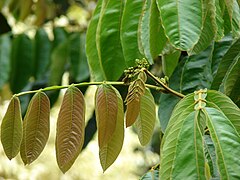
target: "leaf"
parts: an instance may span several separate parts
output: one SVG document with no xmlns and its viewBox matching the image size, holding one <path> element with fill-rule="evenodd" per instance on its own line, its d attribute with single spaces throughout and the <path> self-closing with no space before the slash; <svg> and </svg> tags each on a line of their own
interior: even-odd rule
<svg viewBox="0 0 240 180">
<path fill-rule="evenodd" d="M 43 78 L 44 77 L 50 62 L 51 44 L 51 43 L 46 32 L 43 28 L 39 28 L 36 33 L 35 37 L 34 46 L 35 65 L 34 69 L 34 75 L 37 80 L 39 80 Z"/>
<path fill-rule="evenodd" d="M 239 38 L 235 43 L 231 44 L 233 45 L 231 46 L 223 57 L 220 63 L 216 74 L 212 83 L 211 88 L 212 89 L 218 90 L 219 87 L 222 82 L 223 79 L 228 70 L 228 69 L 232 63 L 236 56 L 238 56 L 239 52 L 240 40 Z"/>
<path fill-rule="evenodd" d="M 138 29 L 143 6 L 145 1 L 141 0 L 126 0 L 124 10 L 123 10 L 121 31 L 120 34 L 123 52 L 125 60 L 127 66 L 130 67 L 135 65 L 135 59 L 141 59 L 144 57 L 143 56 L 139 49 L 139 34 Z"/>
<path fill-rule="evenodd" d="M 103 169 L 103 171 L 106 171 L 108 167 L 110 167 L 114 162 L 118 156 L 122 148 L 124 137 L 124 115 L 123 102 L 121 96 L 117 90 L 113 87 L 112 87 L 116 94 L 117 95 L 118 103 L 117 117 L 116 126 L 115 130 L 109 142 L 101 148 L 99 150 L 99 154 L 101 165 Z"/>
<path fill-rule="evenodd" d="M 235 1 L 237 0 L 233 0 L 233 11 L 231 25 L 232 23 L 232 32 L 234 37 L 238 37 L 239 39 L 240 35 L 240 5 Z"/>
<path fill-rule="evenodd" d="M 201 32 L 202 22 L 202 6 L 201 1 L 197 0 L 187 0 L 183 1 L 173 0 L 158 0 L 158 7 L 160 11 L 162 21 L 165 32 L 170 42 L 174 47 L 178 48 L 183 51 L 187 51 L 191 49 L 197 42 L 199 38 Z"/>
<path fill-rule="evenodd" d="M 79 154 L 82 148 L 84 142 L 85 124 L 85 106 L 84 97 L 80 90 L 74 86 L 70 86 L 67 90 L 63 98 L 62 104 L 59 113 L 57 123 L 56 139 L 55 143 L 57 162 L 59 167 L 63 173 L 69 170 L 75 161 Z"/>
<path fill-rule="evenodd" d="M 211 57 L 212 51 L 212 46 L 210 46 L 210 47 L 200 53 L 196 55 L 190 56 L 187 60 L 183 68 L 182 76 L 181 79 L 181 83 L 180 88 L 181 86 L 181 90 L 184 94 L 186 93 L 190 93 L 196 90 L 207 88 L 210 88 L 213 77 L 212 78 L 211 62 L 208 57 Z"/>
<path fill-rule="evenodd" d="M 33 1 L 31 0 L 20 0 L 21 4 L 20 2 L 20 14 L 19 19 L 20 21 L 24 21 L 31 12 L 31 8 L 33 4 Z"/>
<path fill-rule="evenodd" d="M 21 34 L 15 37 L 14 37 L 12 46 L 11 57 L 11 62 L 10 81 L 10 87 L 12 91 L 14 94 L 20 92 L 26 85 L 27 84 L 30 77 L 33 73 L 32 71 L 33 69 L 34 64 L 33 57 L 33 44 L 31 39 L 25 34 Z"/>
<path fill-rule="evenodd" d="M 212 107 L 219 110 L 220 111 L 229 119 L 234 126 L 240 135 L 240 109 L 234 104 L 230 98 L 218 91 L 210 90 L 208 90 L 207 94 L 208 94 L 206 99 L 207 101 L 207 106 Z"/>
<path fill-rule="evenodd" d="M 36 3 L 34 15 L 35 13 L 36 17 L 36 18 L 34 22 L 34 25 L 39 26 L 41 26 L 44 22 L 47 15 L 46 10 L 47 12 L 47 5 L 45 0 L 38 0 Z"/>
<path fill-rule="evenodd" d="M 11 43 L 9 34 L 5 34 L 0 36 L 0 78 L 0 90 L 1 90 L 4 84 L 8 81 L 10 68 L 10 61 Z"/>
<path fill-rule="evenodd" d="M 145 91 L 145 85 L 142 79 L 137 79 L 131 84 L 130 85 L 128 89 L 128 93 L 125 101 L 127 106 L 126 113 L 126 127 L 128 127 L 132 125 L 136 120 L 139 114 L 140 110 L 140 100 L 142 95 L 144 95 Z"/>
<path fill-rule="evenodd" d="M 207 7 L 205 7 L 205 12 L 203 16 L 203 27 L 201 31 L 200 37 L 197 43 L 198 44 L 195 44 L 191 52 L 191 55 L 200 53 L 200 52 L 204 50 L 210 45 L 214 38 L 215 34 L 213 30 L 213 26 L 212 24 L 210 14 L 211 16 L 210 7 L 212 7 L 208 5 L 210 1 L 207 1 L 203 4 Z"/>
<path fill-rule="evenodd" d="M 240 169 L 240 159 L 238 158 L 240 143 L 240 137 L 233 125 L 231 123 L 229 119 L 221 112 L 213 108 L 206 108 L 205 112 L 204 112 L 207 118 L 207 125 L 209 129 L 212 140 L 216 149 L 217 158 L 217 162 L 221 179 L 239 179 L 240 177 L 239 173 Z"/>
<path fill-rule="evenodd" d="M 141 180 L 159 180 L 159 170 L 152 169 L 150 170 L 139 179 Z"/>
<path fill-rule="evenodd" d="M 22 120 L 20 102 L 18 98 L 19 97 L 13 96 L 8 106 L 7 112 L 5 114 L 2 121 L 1 128 L 1 140 L 4 151 L 7 156 L 10 160 L 15 157 L 18 153 L 19 152 L 22 139 L 23 132 L 22 125 Z"/>
<path fill-rule="evenodd" d="M 20 151 L 21 157 L 25 165 L 30 164 L 39 157 L 39 156 L 43 150 L 47 142 L 49 136 L 50 126 L 49 118 L 50 114 L 50 103 L 48 98 L 46 94 L 40 91 L 39 90 L 32 98 L 29 104 L 26 115 L 25 114 L 23 125 L 23 138 Z"/>
<path fill-rule="evenodd" d="M 229 69 L 229 71 L 226 75 L 224 79 L 223 85 L 224 87 L 224 93 L 228 96 L 235 102 L 240 101 L 239 89 L 238 88 L 240 85 L 240 53 L 235 59 L 235 63 L 234 61 L 232 65 Z"/>
<path fill-rule="evenodd" d="M 143 94 L 140 98 L 140 111 L 137 119 L 135 123 L 139 140 L 141 144 L 142 145 L 144 146 L 148 144 L 152 137 L 155 124 L 156 118 L 155 104 L 154 99 L 149 89 L 146 89 L 144 95 Z"/>
<path fill-rule="evenodd" d="M 162 57 L 162 65 L 163 71 L 166 76 L 171 77 L 172 74 L 174 70 L 178 64 L 179 58 L 181 54 L 181 51 L 175 50 L 177 51 L 170 52 L 172 53 L 163 54 Z"/>
<path fill-rule="evenodd" d="M 101 68 L 99 59 L 98 54 L 96 43 L 96 40 L 97 26 L 99 22 L 100 13 L 102 6 L 102 1 L 104 0 L 99 0 L 96 7 L 92 18 L 89 24 L 89 25 L 86 36 L 86 52 L 90 70 L 91 77 L 93 80 L 94 81 L 101 81 L 105 80 L 103 69 Z"/>
<path fill-rule="evenodd" d="M 50 75 L 49 80 L 49 85 L 60 85 L 62 80 L 62 76 L 63 76 L 65 70 L 65 66 L 69 55 L 69 42 L 70 41 L 66 40 L 63 42 L 54 49 L 51 55 Z"/>
<path fill-rule="evenodd" d="M 52 50 L 53 50 L 58 46 L 64 42 L 67 38 L 66 34 L 67 35 L 63 27 L 55 27 L 54 29 L 53 27 L 53 32 L 54 38 L 52 46 Z"/>
<path fill-rule="evenodd" d="M 126 67 L 123 54 L 120 38 L 121 17 L 124 3 L 123 1 L 107 0 L 103 0 L 102 4 L 103 4 L 101 11 L 97 28 L 96 40 L 96 44 L 98 52 L 99 62 L 100 60 L 100 66 L 103 70 L 105 76 L 105 80 L 118 80 L 123 73 L 123 72 Z"/>
<path fill-rule="evenodd" d="M 95 104 L 96 116 L 98 132 L 98 142 L 100 150 L 104 145 L 105 145 L 109 143 L 114 132 L 115 132 L 117 120 L 118 104 L 118 100 L 117 95 L 115 91 L 112 87 L 111 85 L 103 84 L 99 86 L 98 87 L 95 97 Z"/>
<path fill-rule="evenodd" d="M 89 71 L 85 49 L 85 34 L 83 33 L 75 33 L 70 36 L 70 76 L 75 80 L 73 81 L 80 82 L 86 80 L 89 76 Z"/>
</svg>

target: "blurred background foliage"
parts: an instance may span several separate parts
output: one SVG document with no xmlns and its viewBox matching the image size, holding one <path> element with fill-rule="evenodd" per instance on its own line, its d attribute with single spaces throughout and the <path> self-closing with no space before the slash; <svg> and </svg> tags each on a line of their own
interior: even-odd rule
<svg viewBox="0 0 240 180">
<path fill-rule="evenodd" d="M 25 91 L 42 88 L 53 85 L 72 84 L 70 83 L 90 81 L 90 75 L 85 50 L 85 42 L 86 30 L 97 0 L 0 0 L 0 119 L 2 119 L 7 107 L 9 100 L 13 94 Z M 51 117 L 51 134 L 47 146 L 38 160 L 29 166 L 24 166 L 19 156 L 11 161 L 8 160 L 0 145 L 0 179 L 77 179 L 137 179 L 159 161 L 159 134 L 160 128 L 158 127 L 153 137 L 152 143 L 147 147 L 141 147 L 134 132 L 134 129 L 127 129 L 126 136 L 122 152 L 112 167 L 104 174 L 102 173 L 100 163 L 98 159 L 98 149 L 95 135 L 96 127 L 93 98 L 95 91 L 95 87 L 81 87 L 81 91 L 85 94 L 87 105 L 87 121 L 84 148 L 85 148 L 71 170 L 64 175 L 59 170 L 56 163 L 55 152 L 55 131 L 56 119 L 63 91 L 52 91 L 47 93 L 50 99 L 52 108 Z M 20 96 L 20 98 L 23 116 L 31 98 L 31 95 Z M 118 88 L 122 95 L 126 94 L 126 88 Z M 153 69 L 156 68 L 159 75 L 158 62 Z M 156 96 L 156 102 L 159 102 L 159 96 Z"/>
</svg>

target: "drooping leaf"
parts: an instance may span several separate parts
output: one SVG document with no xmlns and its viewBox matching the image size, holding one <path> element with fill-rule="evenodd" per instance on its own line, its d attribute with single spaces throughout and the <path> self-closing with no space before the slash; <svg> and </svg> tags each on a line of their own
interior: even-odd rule
<svg viewBox="0 0 240 180">
<path fill-rule="evenodd" d="M 63 27 L 57 27 L 53 28 L 53 35 L 54 37 L 52 46 L 52 50 L 53 50 L 67 39 L 67 35 Z"/>
<path fill-rule="evenodd" d="M 139 49 L 139 34 L 138 29 L 143 6 L 145 1 L 141 0 L 126 0 L 125 5 L 123 12 L 122 19 L 121 32 L 120 32 L 122 47 L 125 60 L 127 66 L 130 67 L 135 65 L 135 59 L 141 59 L 144 57 L 143 56 Z"/>
<path fill-rule="evenodd" d="M 63 74 L 65 70 L 65 66 L 69 55 L 69 42 L 70 41 L 66 40 L 65 41 L 58 45 L 53 51 L 51 55 L 50 75 L 49 80 L 49 85 L 61 85 L 62 77 Z"/>
<path fill-rule="evenodd" d="M 25 34 L 21 34 L 15 37 L 14 37 L 12 46 L 11 57 L 11 62 L 10 81 L 10 87 L 13 93 L 17 93 L 21 91 L 26 85 L 27 84 L 29 79 L 32 74 L 34 64 L 33 57 L 33 44 L 31 39 Z"/>
<path fill-rule="evenodd" d="M 232 31 L 233 36 L 239 38 L 240 36 L 240 7 L 236 0 L 233 0 L 232 13 L 232 20 L 230 15 L 228 16 L 230 16 Z"/>
<path fill-rule="evenodd" d="M 220 111 L 216 109 L 212 108 L 206 108 L 205 113 L 205 114 L 207 118 L 207 125 L 209 129 L 211 137 L 213 141 L 216 150 L 217 158 L 217 162 L 221 179 L 239 179 L 240 177 L 239 173 L 240 169 L 240 159 L 238 158 L 240 143 L 240 137 L 236 130 L 229 119 Z"/>
<path fill-rule="evenodd" d="M 233 62 L 233 63 L 229 69 L 229 70 L 224 79 L 223 84 L 224 89 L 224 93 L 228 96 L 235 102 L 236 102 L 240 101 L 239 87 L 240 87 L 240 54 L 235 58 L 235 62 Z"/>
<path fill-rule="evenodd" d="M 33 1 L 31 0 L 18 0 L 21 2 L 20 5 L 20 12 L 19 19 L 20 21 L 24 21 L 31 12 L 31 8 L 33 4 Z"/>
<path fill-rule="evenodd" d="M 55 140 L 57 162 L 59 167 L 63 173 L 69 170 L 75 161 L 79 154 L 82 148 L 84 142 L 85 122 L 85 106 L 84 97 L 80 90 L 74 86 L 70 86 L 67 90 L 64 96 L 63 101 L 59 113 L 57 123 L 56 142 Z"/>
<path fill-rule="evenodd" d="M 83 33 L 75 33 L 70 36 L 70 67 L 71 65 L 70 72 L 70 76 L 75 80 L 73 81 L 80 82 L 86 80 L 89 76 L 89 71 L 86 54 L 85 49 L 85 34 Z"/>
<path fill-rule="evenodd" d="M 105 79 L 104 75 L 103 70 L 100 65 L 96 43 L 96 40 L 97 26 L 99 22 L 100 13 L 102 6 L 102 1 L 104 0 L 99 0 L 95 9 L 93 16 L 91 20 L 87 31 L 86 44 L 86 52 L 88 60 L 90 71 L 91 77 L 93 81 L 102 81 Z"/>
<path fill-rule="evenodd" d="M 184 93 L 190 93 L 196 90 L 207 88 L 210 88 L 212 82 L 213 76 L 212 78 L 211 61 L 208 59 L 211 57 L 212 51 L 212 45 L 205 50 L 198 54 L 190 56 L 187 60 L 183 68 L 183 70 L 181 80 L 181 91 Z"/>
<path fill-rule="evenodd" d="M 181 50 L 186 51 L 190 50 L 197 42 L 201 32 L 202 22 L 202 6 L 201 1 L 197 0 L 187 0 L 183 1 L 173 0 L 158 0 L 158 7 L 160 11 L 162 21 L 165 31 L 166 34 L 169 39 L 170 43 L 175 47 L 181 49 Z"/>
<path fill-rule="evenodd" d="M 115 91 L 112 87 L 111 85 L 101 84 L 103 85 L 98 86 L 95 97 L 96 116 L 98 131 L 98 142 L 100 150 L 104 145 L 105 145 L 109 143 L 112 137 L 114 132 L 115 132 L 117 120 L 118 104 L 118 100 L 117 95 Z"/>
<path fill-rule="evenodd" d="M 103 169 L 103 171 L 106 171 L 108 167 L 110 167 L 114 162 L 117 158 L 122 148 L 124 137 L 124 117 L 123 102 L 121 96 L 117 90 L 113 87 L 112 87 L 116 94 L 118 99 L 118 105 L 117 116 L 116 127 L 114 132 L 109 142 L 101 148 L 99 150 L 99 154 L 101 165 Z"/>
<path fill-rule="evenodd" d="M 208 106 L 219 110 L 220 111 L 229 119 L 234 126 L 240 135 L 240 110 L 232 101 L 229 97 L 225 95 L 218 91 L 210 90 L 208 90 L 207 94 L 208 94 L 206 99 L 207 101 Z"/>
<path fill-rule="evenodd" d="M 152 137 L 156 119 L 156 111 L 154 99 L 149 89 L 146 89 L 144 95 L 143 94 L 140 98 L 140 110 L 139 114 L 135 123 L 139 140 L 141 144 L 142 145 L 144 146 L 148 144 Z"/>
<path fill-rule="evenodd" d="M 49 134 L 50 128 L 49 118 L 50 114 L 50 103 L 48 98 L 46 94 L 42 92 L 37 92 L 32 98 L 29 104 L 26 115 L 25 114 L 23 125 L 23 137 L 20 151 L 21 157 L 25 165 L 28 164 L 32 163 L 33 161 L 37 159 L 43 150 L 47 142 Z"/>
<path fill-rule="evenodd" d="M 172 51 L 168 53 L 164 53 L 162 56 L 162 64 L 163 72 L 166 76 L 171 77 L 171 76 L 174 71 L 174 70 L 178 64 L 179 58 L 181 54 L 181 51 L 175 50 L 173 51 Z"/>
<path fill-rule="evenodd" d="M 36 4 L 34 13 L 36 16 L 36 18 L 34 22 L 34 25 L 39 26 L 41 26 L 44 22 L 47 15 L 46 10 L 47 12 L 47 2 L 44 0 L 38 0 Z"/>
<path fill-rule="evenodd" d="M 125 101 L 127 106 L 126 115 L 126 127 L 128 127 L 132 125 L 136 120 L 139 114 L 140 110 L 140 100 L 142 95 L 144 95 L 145 91 L 145 85 L 142 79 L 137 79 L 129 86 L 128 91 L 128 93 Z"/>
<path fill-rule="evenodd" d="M 36 79 L 40 80 L 45 75 L 48 65 L 49 67 L 50 57 L 51 47 L 51 43 L 46 32 L 43 28 L 39 28 L 36 33 L 35 37 L 34 46 L 34 56 L 35 60 L 34 75 Z"/>
<path fill-rule="evenodd" d="M 236 57 L 237 57 L 240 52 L 239 51 L 240 43 L 240 39 L 238 39 L 235 43 L 231 44 L 233 45 L 231 46 L 223 57 L 220 63 L 216 74 L 212 83 L 211 88 L 212 89 L 218 90 L 220 85 L 221 84 L 224 77 L 230 66 L 235 58 Z"/>
<path fill-rule="evenodd" d="M 15 157 L 18 153 L 19 152 L 22 139 L 23 132 L 22 127 L 22 120 L 20 102 L 18 98 L 19 97 L 14 96 L 11 100 L 8 107 L 7 111 L 3 118 L 1 126 L 1 140 L 3 147 L 5 153 L 10 160 Z"/>
<path fill-rule="evenodd" d="M 122 47 L 120 40 L 121 14 L 122 16 L 123 7 L 124 3 L 123 1 L 107 0 L 103 0 L 102 5 L 99 21 L 97 28 L 96 40 L 96 44 L 98 52 L 98 57 L 100 62 L 100 66 L 103 70 L 105 75 L 106 80 L 118 80 L 126 67 L 123 54 Z"/>
<path fill-rule="evenodd" d="M 1 90 L 3 86 L 7 81 L 9 77 L 10 65 L 10 61 L 11 43 L 9 34 L 5 34 L 0 36 L 0 78 L 0 90 Z"/>
</svg>

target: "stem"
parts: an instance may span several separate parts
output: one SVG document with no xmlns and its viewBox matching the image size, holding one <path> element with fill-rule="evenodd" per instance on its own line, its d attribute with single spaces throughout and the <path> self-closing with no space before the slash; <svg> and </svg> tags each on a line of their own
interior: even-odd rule
<svg viewBox="0 0 240 180">
<path fill-rule="evenodd" d="M 28 94 L 36 93 L 40 91 L 45 91 L 58 90 L 68 88 L 71 86 L 79 87 L 83 86 L 96 85 L 106 84 L 113 85 L 123 85 L 128 86 L 128 84 L 126 84 L 123 82 L 114 82 L 108 81 L 104 81 L 102 82 L 84 82 L 76 84 L 67 85 L 59 86 L 52 86 L 37 90 L 27 91 L 16 94 L 14 95 L 16 96 L 20 96 Z M 147 88 L 153 89 L 157 91 L 164 92 L 165 90 L 163 88 L 156 86 L 148 84 L 145 84 Z"/>
<path fill-rule="evenodd" d="M 155 76 L 149 71 L 145 68 L 143 68 L 143 71 L 148 75 L 156 82 L 162 86 L 166 91 L 172 94 L 181 98 L 183 98 L 186 96 L 182 94 L 176 91 L 175 91 L 167 86 L 167 85 L 163 83 L 160 79 Z"/>
</svg>

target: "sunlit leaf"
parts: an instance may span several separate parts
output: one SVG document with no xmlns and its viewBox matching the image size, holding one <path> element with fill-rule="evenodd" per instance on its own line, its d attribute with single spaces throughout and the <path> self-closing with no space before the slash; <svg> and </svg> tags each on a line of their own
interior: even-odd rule
<svg viewBox="0 0 240 180">
<path fill-rule="evenodd" d="M 43 150 L 47 142 L 49 134 L 50 128 L 49 118 L 50 112 L 50 103 L 48 98 L 45 93 L 41 92 L 37 92 L 32 98 L 29 104 L 26 115 L 25 114 L 23 125 L 23 139 L 21 145 L 20 154 L 21 152 L 21 157 L 25 165 L 28 164 L 32 163 L 33 161 L 37 159 Z"/>
<path fill-rule="evenodd" d="M 217 162 L 221 179 L 239 179 L 240 177 L 240 159 L 238 158 L 240 143 L 240 137 L 236 130 L 229 119 L 220 111 L 216 109 L 212 108 L 206 108 L 206 110 L 204 111 L 207 118 L 207 125 L 209 129 L 211 137 L 213 141 L 216 150 L 217 158 Z"/>
<path fill-rule="evenodd" d="M 113 164 L 116 159 L 118 156 L 122 148 L 124 137 L 124 119 L 123 102 L 121 96 L 117 90 L 113 87 L 112 87 L 116 94 L 118 99 L 118 105 L 117 116 L 116 127 L 114 132 L 109 142 L 101 148 L 99 150 L 99 154 L 101 165 L 104 171 Z"/>
<path fill-rule="evenodd" d="M 84 142 L 85 122 L 85 106 L 84 97 L 80 90 L 74 86 L 70 86 L 67 90 L 63 98 L 63 101 L 59 113 L 57 123 L 56 142 L 55 140 L 57 162 L 59 167 L 63 173 L 69 170 L 75 161 L 79 154 L 82 148 Z"/>
<path fill-rule="evenodd" d="M 144 146 L 148 144 L 152 137 L 155 124 L 156 120 L 156 111 L 154 99 L 149 89 L 146 89 L 144 95 L 143 94 L 140 98 L 140 110 L 139 114 L 135 123 L 139 140 L 141 144 L 142 145 Z"/>
<path fill-rule="evenodd" d="M 132 125 L 136 120 L 139 114 L 140 110 L 140 101 L 141 97 L 145 92 L 145 85 L 142 79 L 137 79 L 129 86 L 128 91 L 128 93 L 125 101 L 127 105 L 126 116 L 126 127 L 128 127 Z"/>
<path fill-rule="evenodd" d="M 18 153 L 19 152 L 22 139 L 23 131 L 22 124 L 22 120 L 20 104 L 18 97 L 14 96 L 11 100 L 8 107 L 7 111 L 4 117 L 3 118 L 1 126 L 1 140 L 4 150 L 5 153 L 10 160 L 15 157 Z"/>
<path fill-rule="evenodd" d="M 98 131 L 98 140 L 99 146 L 101 149 L 104 145 L 108 144 L 112 137 L 114 132 L 115 132 L 117 119 L 118 105 L 118 100 L 117 95 L 115 91 L 112 87 L 111 85 L 101 84 L 103 85 L 98 86 L 95 97 L 96 116 Z"/>
<path fill-rule="evenodd" d="M 186 0 L 182 1 L 174 0 L 158 0 L 158 7 L 160 11 L 162 21 L 165 31 L 166 34 L 169 39 L 170 43 L 175 47 L 186 51 L 190 50 L 197 42 L 201 32 L 202 22 L 202 6 L 201 1 L 197 0 Z"/>
</svg>

